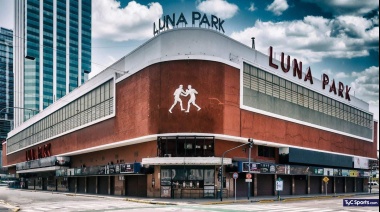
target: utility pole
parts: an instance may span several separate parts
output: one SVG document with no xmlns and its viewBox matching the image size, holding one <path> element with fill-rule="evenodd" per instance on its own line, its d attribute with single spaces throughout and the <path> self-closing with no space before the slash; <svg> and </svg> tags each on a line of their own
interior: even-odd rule
<svg viewBox="0 0 380 212">
<path fill-rule="evenodd" d="M 248 166 L 248 173 L 251 173 L 251 149 L 253 145 L 253 140 L 254 139 L 250 138 L 248 140 L 249 147 L 249 151 Z M 251 182 L 248 182 L 248 200 L 250 199 L 251 193 Z"/>
</svg>

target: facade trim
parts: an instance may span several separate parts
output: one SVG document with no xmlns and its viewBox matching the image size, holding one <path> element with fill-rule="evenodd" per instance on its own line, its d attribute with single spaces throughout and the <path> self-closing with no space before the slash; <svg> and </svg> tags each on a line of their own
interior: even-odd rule
<svg viewBox="0 0 380 212">
<path fill-rule="evenodd" d="M 142 165 L 221 165 L 222 159 L 221 157 L 157 157 L 153 158 L 142 158 Z M 226 165 L 231 165 L 232 163 L 232 159 L 230 158 L 223 158 L 223 164 Z"/>
<path fill-rule="evenodd" d="M 52 171 L 68 168 L 68 167 L 57 166 L 54 166 L 50 167 L 39 168 L 24 170 L 17 171 L 15 172 L 19 174 L 22 173 L 30 173 L 43 172 Z"/>
<path fill-rule="evenodd" d="M 221 134 L 201 133 L 167 133 L 163 134 L 155 134 L 143 136 L 136 138 L 120 141 L 108 144 L 106 144 L 79 150 L 65 153 L 56 155 L 57 156 L 71 156 L 88 153 L 104 150 L 115 148 L 119 147 L 132 145 L 156 140 L 159 136 L 163 137 L 176 136 L 215 136 L 215 139 L 230 141 L 242 143 L 247 143 L 248 138 L 233 136 Z M 328 151 L 303 147 L 285 144 L 276 143 L 267 141 L 259 140 L 253 138 L 254 144 L 257 145 L 269 146 L 278 148 L 285 147 L 291 147 L 299 149 L 309 150 L 313 151 L 326 153 L 354 157 L 358 157 L 366 159 L 370 159 L 372 160 L 377 158 L 364 157 L 355 155 L 346 154 Z"/>
</svg>

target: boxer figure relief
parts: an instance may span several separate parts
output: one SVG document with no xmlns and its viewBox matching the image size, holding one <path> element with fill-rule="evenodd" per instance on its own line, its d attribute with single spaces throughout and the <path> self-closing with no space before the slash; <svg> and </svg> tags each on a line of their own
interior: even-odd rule
<svg viewBox="0 0 380 212">
<path fill-rule="evenodd" d="M 190 107 L 191 103 L 192 104 L 199 109 L 197 110 L 198 112 L 201 108 L 195 103 L 196 98 L 195 94 L 199 94 L 198 93 L 195 89 L 193 89 L 191 85 L 188 85 L 188 90 L 187 88 L 184 96 L 186 96 L 190 95 L 190 98 L 188 102 L 187 110 L 184 112 L 189 113 Z"/>
<path fill-rule="evenodd" d="M 178 102 L 180 103 L 181 111 L 184 111 L 185 109 L 183 107 L 182 101 L 180 97 L 181 95 L 184 96 L 185 96 L 185 93 L 183 89 L 183 85 L 180 85 L 179 88 L 176 89 L 173 95 L 174 95 L 174 102 L 170 109 L 169 110 L 170 113 L 172 113 L 172 110 L 174 107 Z"/>
</svg>

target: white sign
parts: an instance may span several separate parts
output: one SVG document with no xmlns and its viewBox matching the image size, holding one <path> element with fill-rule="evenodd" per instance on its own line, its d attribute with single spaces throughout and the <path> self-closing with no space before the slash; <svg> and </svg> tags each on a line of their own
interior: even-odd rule
<svg viewBox="0 0 380 212">
<path fill-rule="evenodd" d="M 197 112 L 198 111 L 202 109 L 195 103 L 196 99 L 196 97 L 195 95 L 199 93 L 190 85 L 188 85 L 188 90 L 187 88 L 185 92 L 183 89 L 183 85 L 179 85 L 179 86 L 175 91 L 173 94 L 174 96 L 174 102 L 170 109 L 169 110 L 170 113 L 172 113 L 172 109 L 178 104 L 176 103 L 180 103 L 181 111 L 186 111 L 184 112 L 189 113 L 191 104 L 197 108 Z M 185 97 L 189 96 L 190 94 L 190 98 L 188 101 L 187 105 L 187 109 L 185 110 L 183 107 L 182 99 L 179 97 L 183 96 Z"/>
<path fill-rule="evenodd" d="M 238 178 L 238 173 L 236 172 L 234 173 L 233 174 L 233 178 L 236 179 Z"/>
<path fill-rule="evenodd" d="M 283 191 L 283 181 L 281 180 L 282 181 L 277 180 L 276 183 L 276 191 Z"/>
<path fill-rule="evenodd" d="M 252 182 L 252 179 L 245 179 L 245 182 Z"/>
</svg>

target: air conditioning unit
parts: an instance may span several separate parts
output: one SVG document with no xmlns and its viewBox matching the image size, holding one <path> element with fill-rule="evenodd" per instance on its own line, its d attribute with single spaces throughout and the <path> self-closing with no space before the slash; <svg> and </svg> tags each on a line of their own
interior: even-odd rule
<svg viewBox="0 0 380 212">
<path fill-rule="evenodd" d="M 171 157 L 171 154 L 164 154 L 164 157 Z"/>
</svg>

